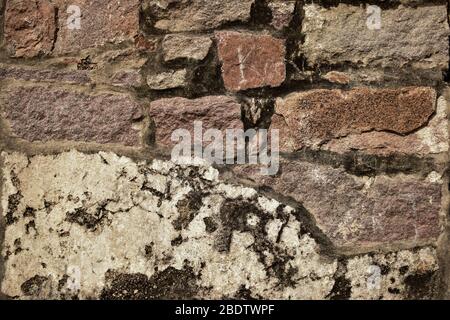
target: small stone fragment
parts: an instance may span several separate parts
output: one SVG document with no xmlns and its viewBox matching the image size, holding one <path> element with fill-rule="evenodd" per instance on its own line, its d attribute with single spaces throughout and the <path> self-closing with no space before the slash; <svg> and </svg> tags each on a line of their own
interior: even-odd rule
<svg viewBox="0 0 450 320">
<path fill-rule="evenodd" d="M 167 35 L 164 39 L 162 44 L 164 57 L 164 61 L 170 61 L 178 59 L 188 59 L 200 61 L 206 58 L 207 55 L 212 44 L 212 40 L 208 37 L 204 36 L 196 36 L 174 35 Z"/>
<path fill-rule="evenodd" d="M 288 27 L 293 18 L 296 3 L 293 1 L 276 1 L 276 0 L 268 3 L 269 8 L 272 14 L 272 20 L 271 24 L 275 29 L 280 30 L 284 28 Z"/>
<path fill-rule="evenodd" d="M 147 76 L 147 83 L 150 89 L 157 90 L 162 90 L 178 88 L 183 87 L 187 84 L 186 80 L 187 72 L 186 69 L 176 70 Z"/>
</svg>

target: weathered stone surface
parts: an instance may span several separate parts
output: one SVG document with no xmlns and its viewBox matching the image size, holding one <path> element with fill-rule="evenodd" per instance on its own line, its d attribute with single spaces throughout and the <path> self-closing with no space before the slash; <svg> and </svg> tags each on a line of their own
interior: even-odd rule
<svg viewBox="0 0 450 320">
<path fill-rule="evenodd" d="M 155 28 L 172 32 L 191 31 L 213 29 L 229 22 L 248 21 L 250 17 L 251 7 L 255 0 L 231 0 L 227 1 L 217 0 L 192 0 L 188 2 L 177 0 L 167 0 L 163 1 L 155 0 L 146 0 L 143 4 L 144 12 L 149 12 Z"/>
<path fill-rule="evenodd" d="M 144 82 L 142 75 L 141 75 L 139 70 L 136 70 L 131 69 L 127 70 L 121 70 L 115 73 L 112 77 L 112 84 L 117 86 L 128 87 L 137 87 L 141 86 Z"/>
<path fill-rule="evenodd" d="M 377 300 L 384 299 L 388 300 L 405 299 L 433 299 L 437 294 L 439 283 L 439 268 L 437 263 L 435 250 L 430 248 L 424 248 L 419 250 L 394 252 L 387 254 L 377 254 L 360 256 L 350 259 L 346 264 L 346 273 L 335 282 L 335 288 L 339 288 L 337 298 L 362 299 L 366 300 L 369 299 Z"/>
<path fill-rule="evenodd" d="M 206 36 L 196 36 L 178 35 L 174 34 L 165 36 L 162 45 L 163 53 L 165 61 L 170 61 L 183 58 L 186 59 L 198 60 L 199 61 L 205 59 L 209 51 L 212 44 L 211 38 Z"/>
<path fill-rule="evenodd" d="M 92 1 L 80 0 L 54 0 L 58 7 L 58 24 L 59 28 L 58 37 L 55 46 L 55 52 L 59 54 L 78 51 L 111 43 L 117 44 L 126 41 L 133 41 L 135 36 L 137 36 L 139 31 L 139 14 L 140 0 L 117 1 L 101 0 Z M 79 6 L 81 15 L 80 22 L 80 29 L 74 29 L 70 27 L 71 18 L 76 16 L 75 12 L 69 10 L 69 6 Z"/>
<path fill-rule="evenodd" d="M 103 93 L 93 93 L 69 88 L 46 85 L 10 85 L 4 89 L 0 100 L 4 117 L 7 121 L 13 134 L 21 138 L 32 141 L 68 140 L 104 143 L 118 143 L 128 145 L 137 145 L 139 141 L 139 133 L 133 129 L 133 122 L 141 117 L 140 106 L 136 100 L 127 94 Z"/>
<path fill-rule="evenodd" d="M 155 52 L 158 48 L 159 39 L 156 37 L 152 38 L 147 36 L 140 33 L 139 35 L 135 37 L 135 44 L 136 48 L 142 52 Z"/>
<path fill-rule="evenodd" d="M 0 64 L 0 79 L 15 79 L 20 80 L 42 82 L 46 81 L 53 82 L 59 82 L 79 84 L 83 84 L 90 83 L 91 79 L 88 72 L 83 70 L 68 70 L 52 69 L 48 68 L 44 69 L 33 68 L 16 65 L 6 65 Z"/>
<path fill-rule="evenodd" d="M 381 83 L 385 87 L 393 86 L 394 87 L 401 83 L 405 86 L 412 86 L 420 84 L 423 85 L 434 86 L 441 82 L 443 73 L 439 70 L 433 69 L 422 70 L 412 69 L 408 67 L 402 68 L 384 68 L 370 67 L 364 68 L 356 66 L 350 66 L 346 65 L 345 67 L 335 67 L 341 71 L 334 70 L 326 73 L 320 74 L 321 79 L 327 80 L 332 83 L 343 84 L 347 84 L 354 87 L 363 86 L 373 86 L 378 87 Z M 306 71 L 295 72 L 290 78 L 294 80 L 302 80 L 309 79 L 313 81 L 314 77 L 310 77 L 316 73 L 311 70 L 304 70 Z"/>
<path fill-rule="evenodd" d="M 128 88 L 133 87 L 139 87 L 145 85 L 145 79 L 141 72 L 143 67 L 148 60 L 148 58 L 140 54 L 140 52 L 131 47 L 125 47 L 127 48 L 106 51 L 89 59 L 88 63 L 83 60 L 77 65 L 93 70 L 89 72 L 95 83 L 102 84 L 111 85 Z"/>
<path fill-rule="evenodd" d="M 176 88 L 183 87 L 187 84 L 187 69 L 182 69 L 180 70 L 176 70 L 155 74 L 151 74 L 147 76 L 147 83 L 150 89 L 157 90 L 163 90 Z"/>
<path fill-rule="evenodd" d="M 386 131 L 402 135 L 410 133 L 425 125 L 435 110 L 436 93 L 433 89 L 425 87 L 408 87 L 397 89 L 382 89 L 356 88 L 348 91 L 321 89 L 302 92 L 297 92 L 290 94 L 284 98 L 278 98 L 275 107 L 275 114 L 272 119 L 271 128 L 280 130 L 280 150 L 285 151 L 294 151 L 306 146 L 313 147 L 318 147 L 332 139 L 340 138 L 353 134 L 375 131 Z"/>
<path fill-rule="evenodd" d="M 436 113 L 426 126 L 406 136 L 403 136 L 388 132 L 369 132 L 358 134 L 351 134 L 345 137 L 332 140 L 320 147 L 322 149 L 340 153 L 344 153 L 350 150 L 358 150 L 368 154 L 384 155 L 386 156 L 394 153 L 409 154 L 424 156 L 432 154 L 437 154 L 447 152 L 449 148 L 448 119 L 447 111 L 448 107 L 447 100 L 441 96 L 438 100 Z"/>
<path fill-rule="evenodd" d="M 399 175 L 392 177 L 381 175 L 374 177 L 359 177 L 348 174 L 341 168 L 332 168 L 327 166 L 299 161 L 282 159 L 279 176 L 260 176 L 258 168 L 250 166 L 237 167 L 235 171 L 244 177 L 252 179 L 259 184 L 267 186 L 279 193 L 292 198 L 302 203 L 307 210 L 312 213 L 323 232 L 339 247 L 346 248 L 380 246 L 395 242 L 402 242 L 412 246 L 416 245 L 422 242 L 432 242 L 436 240 L 441 231 L 439 218 L 441 202 L 441 183 L 436 172 L 430 174 L 430 179 L 424 180 L 411 176 Z"/>
<path fill-rule="evenodd" d="M 434 274 L 438 270 L 436 252 L 431 248 L 382 254 L 357 256 L 339 260 L 328 255 L 304 222 L 301 212 L 258 194 L 255 190 L 222 183 L 217 180 L 218 171 L 203 165 L 177 166 L 172 163 L 157 160 L 137 163 L 127 158 L 108 153 L 88 155 L 72 151 L 58 155 L 29 157 L 15 153 L 3 153 L 5 186 L 2 194 L 1 203 L 6 221 L 5 240 L 2 252 L 6 265 L 1 287 L 2 292 L 17 299 L 56 298 L 102 299 L 248 298 L 285 299 L 364 298 L 404 298 L 409 296 L 408 278 Z M 369 286 L 374 277 L 367 269 L 378 265 L 383 271 L 379 276 L 379 286 L 375 290 Z M 337 268 L 342 262 L 345 266 L 344 274 Z M 433 286 L 433 282 L 428 281 L 421 286 Z"/>
<path fill-rule="evenodd" d="M 370 30 L 366 24 L 368 18 L 365 6 L 356 6 L 341 4 L 335 7 L 325 8 L 315 4 L 309 4 L 304 7 L 305 15 L 302 26 L 302 31 L 305 35 L 305 39 L 302 50 L 310 65 L 351 63 L 361 67 L 368 66 L 401 68 L 409 66 L 418 69 L 425 69 L 434 68 L 440 70 L 448 69 L 449 30 L 446 5 L 431 5 L 412 7 L 408 7 L 401 5 L 394 9 L 381 10 L 381 28 L 377 30 Z"/>
<path fill-rule="evenodd" d="M 5 38 L 7 49 L 12 57 L 34 57 L 40 55 L 47 55 L 52 51 L 55 38 L 56 25 L 55 22 L 55 7 L 47 0 L 9 0 L 6 4 L 5 23 L 4 27 L 5 33 Z"/>
<path fill-rule="evenodd" d="M 329 81 L 330 82 L 340 84 L 347 84 L 349 83 L 351 79 L 350 76 L 343 72 L 331 71 L 330 71 L 323 76 L 324 79 Z"/>
<path fill-rule="evenodd" d="M 225 96 L 208 96 L 197 99 L 173 98 L 157 100 L 151 103 L 148 112 L 156 125 L 156 142 L 161 145 L 170 146 L 175 144 L 171 139 L 172 132 L 178 129 L 186 129 L 190 131 L 193 138 L 194 121 L 202 121 L 204 130 L 210 129 L 216 129 L 224 131 L 227 129 L 242 129 L 243 125 L 241 118 L 241 106 L 235 99 Z"/>
<path fill-rule="evenodd" d="M 278 39 L 268 35 L 244 33 L 229 31 L 216 32 L 216 36 L 218 43 L 219 58 L 222 63 L 222 75 L 226 88 L 233 91 L 236 91 L 267 86 L 276 87 L 282 84 L 286 77 L 285 56 L 285 45 L 284 40 Z"/>
<path fill-rule="evenodd" d="M 268 3 L 269 8 L 271 11 L 272 16 L 272 20 L 271 24 L 275 29 L 280 30 L 284 28 L 288 27 L 293 18 L 296 2 L 294 1 L 279 1 L 275 0 Z"/>
</svg>

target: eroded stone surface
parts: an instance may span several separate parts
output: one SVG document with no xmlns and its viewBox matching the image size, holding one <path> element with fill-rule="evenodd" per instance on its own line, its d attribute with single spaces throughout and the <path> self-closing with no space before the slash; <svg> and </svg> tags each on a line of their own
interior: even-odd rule
<svg viewBox="0 0 450 320">
<path fill-rule="evenodd" d="M 28 157 L 17 153 L 2 154 L 5 164 L 3 172 L 5 180 L 1 203 L 7 224 L 2 254 L 6 262 L 5 276 L 2 282 L 2 292 L 17 299 L 54 298 L 154 299 L 169 298 L 232 298 L 303 299 L 339 298 L 341 288 L 351 293 L 342 297 L 408 298 L 408 278 L 435 273 L 437 269 L 435 249 L 430 248 L 386 254 L 357 256 L 345 261 L 344 271 L 337 259 L 329 255 L 324 244 L 320 244 L 304 222 L 305 217 L 303 212 L 260 195 L 253 189 L 225 184 L 217 180 L 218 172 L 202 163 L 181 166 L 158 160 L 137 163 L 127 158 L 104 152 L 90 155 L 73 151 L 57 155 Z M 380 266 L 389 261 L 389 271 L 381 273 L 380 286 L 374 293 L 367 285 L 372 275 L 366 268 L 372 265 Z M 396 295 L 390 295 L 390 289 L 395 288 Z"/>
<path fill-rule="evenodd" d="M 55 0 L 58 9 L 58 22 L 59 30 L 54 52 L 59 54 L 77 51 L 111 43 L 117 44 L 126 41 L 133 41 L 135 36 L 137 36 L 139 31 L 139 14 L 140 0 L 117 1 L 101 0 L 92 1 L 82 0 Z M 79 16 L 74 6 L 77 6 L 80 10 L 80 28 L 72 27 L 74 23 L 74 18 Z"/>
<path fill-rule="evenodd" d="M 236 91 L 267 86 L 276 87 L 282 84 L 286 77 L 285 56 L 285 45 L 284 40 L 278 39 L 268 35 L 244 33 L 229 31 L 216 32 L 216 37 L 218 41 L 218 48 L 219 58 L 222 63 L 222 75 L 226 88 L 233 91 Z"/>
<path fill-rule="evenodd" d="M 179 35 L 173 34 L 175 35 L 167 35 L 164 39 L 162 45 L 163 53 L 165 61 L 172 61 L 178 59 L 183 59 L 201 60 L 205 59 L 209 51 L 212 44 L 211 38 L 207 36 L 195 36 Z"/>
<path fill-rule="evenodd" d="M 32 141 L 68 140 L 104 143 L 118 143 L 128 145 L 139 145 L 139 134 L 133 127 L 134 121 L 139 119 L 142 115 L 139 103 L 131 95 L 103 92 L 92 92 L 86 90 L 46 85 L 25 84 L 23 85 L 9 85 L 4 88 L 1 96 L 2 114 L 7 121 L 13 134 L 21 138 Z"/>
<path fill-rule="evenodd" d="M 147 110 L 150 116 L 156 125 L 156 143 L 167 146 L 173 146 L 176 142 L 171 141 L 171 136 L 174 131 L 178 129 L 186 129 L 190 132 L 193 140 L 194 121 L 201 121 L 204 130 L 213 129 L 221 130 L 225 136 L 225 129 L 242 129 L 243 125 L 241 118 L 241 106 L 235 99 L 225 96 L 208 96 L 198 99 L 174 98 L 162 99 L 152 102 Z"/>
<path fill-rule="evenodd" d="M 366 7 L 341 4 L 335 7 L 325 8 L 315 4 L 309 4 L 304 7 L 305 12 L 301 31 L 305 33 L 305 40 L 302 46 L 302 51 L 311 65 L 330 64 L 336 64 L 349 62 L 361 67 L 368 66 L 401 68 L 408 66 L 418 69 L 431 69 L 446 70 L 448 66 L 448 53 L 449 45 L 447 40 L 449 33 L 446 5 L 426 5 L 414 7 L 401 6 L 381 11 L 381 28 L 374 30 L 368 29 Z"/>
<path fill-rule="evenodd" d="M 46 55 L 52 52 L 56 28 L 55 19 L 55 7 L 47 0 L 10 0 L 6 2 L 5 22 L 4 29 L 7 48 L 11 56 L 16 57 L 34 57 L 40 55 Z"/>
<path fill-rule="evenodd" d="M 217 0 L 192 0 L 188 2 L 177 0 L 146 0 L 143 4 L 143 9 L 153 17 L 152 22 L 155 28 L 174 32 L 203 30 L 212 29 L 220 26 L 226 23 L 239 21 L 244 22 L 250 18 L 251 7 L 255 0 L 231 0 L 227 1 Z"/>
<path fill-rule="evenodd" d="M 186 77 L 187 77 L 187 69 L 182 69 L 180 70 L 174 70 L 155 74 L 151 74 L 147 76 L 147 84 L 150 89 L 157 90 L 163 90 L 177 88 L 186 86 L 187 81 Z"/>
<path fill-rule="evenodd" d="M 403 136 L 387 132 L 370 132 L 358 134 L 351 134 L 345 137 L 333 140 L 323 145 L 321 149 L 327 150 L 340 153 L 344 153 L 350 150 L 356 150 L 361 151 L 367 154 L 390 155 L 394 153 L 419 155 L 422 156 L 447 152 L 449 150 L 448 117 L 447 113 L 448 107 L 445 97 L 439 97 L 437 105 L 436 113 L 428 123 L 427 126 L 420 129 L 408 135 Z"/>
<path fill-rule="evenodd" d="M 293 160 L 282 159 L 279 176 L 263 176 L 259 174 L 259 169 L 248 165 L 235 168 L 235 172 L 246 178 L 250 178 L 259 184 L 271 188 L 278 193 L 288 196 L 302 203 L 307 210 L 315 217 L 318 227 L 338 246 L 344 248 L 351 248 L 356 246 L 360 248 L 399 242 L 414 245 L 423 242 L 433 243 L 441 233 L 440 219 L 441 197 L 441 189 L 442 183 L 439 173 L 433 172 L 429 179 L 422 179 L 412 176 L 399 174 L 393 177 L 382 175 L 371 177 L 360 177 L 349 174 L 343 169 Z"/>
<path fill-rule="evenodd" d="M 30 67 L 26 67 L 18 65 L 10 65 L 0 64 L 0 79 L 13 79 L 29 81 L 44 82 L 48 81 L 51 82 L 57 82 L 72 83 L 85 84 L 91 82 L 90 76 L 88 72 L 84 70 L 69 70 L 49 69 L 51 68 L 43 69 L 39 69 Z"/>
<path fill-rule="evenodd" d="M 434 249 L 428 248 L 418 250 L 394 252 L 395 253 L 383 254 L 365 255 L 353 258 L 346 263 L 344 275 L 336 283 L 341 283 L 343 287 L 347 286 L 350 299 L 387 299 L 392 300 L 401 297 L 408 299 L 432 299 L 436 295 L 439 281 L 438 266 L 435 255 Z"/>
<path fill-rule="evenodd" d="M 306 147 L 318 147 L 332 139 L 345 137 L 351 134 L 360 134 L 366 132 L 378 132 L 387 131 L 401 136 L 412 132 L 427 124 L 436 107 L 436 94 L 434 89 L 425 87 L 409 87 L 397 89 L 384 89 L 356 88 L 348 91 L 320 89 L 302 92 L 297 92 L 290 94 L 283 98 L 278 98 L 275 105 L 275 114 L 272 119 L 271 128 L 280 130 L 280 150 L 285 151 L 294 151 Z"/>
<path fill-rule="evenodd" d="M 122 70 L 118 71 L 113 75 L 111 80 L 113 85 L 125 87 L 137 87 L 143 84 L 144 82 L 142 75 L 141 75 L 139 70 L 127 69 L 129 70 Z"/>
<path fill-rule="evenodd" d="M 271 25 L 278 30 L 282 30 L 283 28 L 288 27 L 293 18 L 294 14 L 295 5 L 296 5 L 295 1 L 279 1 L 275 0 L 268 3 L 268 6 L 271 12 L 272 16 L 272 20 Z"/>
</svg>

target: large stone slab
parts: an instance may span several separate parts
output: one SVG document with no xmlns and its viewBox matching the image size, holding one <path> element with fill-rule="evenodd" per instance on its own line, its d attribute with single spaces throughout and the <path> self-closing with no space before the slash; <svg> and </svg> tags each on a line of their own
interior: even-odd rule
<svg viewBox="0 0 450 320">
<path fill-rule="evenodd" d="M 360 177 L 349 174 L 342 168 L 334 168 L 329 166 L 295 160 L 281 159 L 280 166 L 280 173 L 276 176 L 262 176 L 256 166 L 237 166 L 234 171 L 245 178 L 252 180 L 261 186 L 269 187 L 281 195 L 291 197 L 302 204 L 316 219 L 318 227 L 339 247 L 346 249 L 370 247 L 376 246 L 381 247 L 394 243 L 402 243 L 409 246 L 418 245 L 425 242 L 432 243 L 437 240 L 442 231 L 440 221 L 442 196 L 441 195 L 442 181 L 440 175 L 436 172 L 431 172 L 425 180 L 414 176 L 399 174 L 394 176 L 380 175 L 373 177 Z"/>
<path fill-rule="evenodd" d="M 400 141 L 402 136 L 409 134 L 426 125 L 436 109 L 436 94 L 434 89 L 426 87 L 414 87 L 387 89 L 376 89 L 361 87 L 346 91 L 338 90 L 318 89 L 292 93 L 283 98 L 277 98 L 275 106 L 275 113 L 272 119 L 271 128 L 280 130 L 280 150 L 285 151 L 293 151 L 306 147 L 319 147 L 333 139 L 341 139 L 351 135 L 356 135 L 369 133 L 380 134 L 385 132 L 395 134 Z M 445 103 L 441 107 L 439 117 L 446 117 L 446 107 Z M 371 140 L 364 140 L 360 143 L 369 145 Z"/>
<path fill-rule="evenodd" d="M 86 84 L 92 81 L 91 77 L 88 71 L 84 70 L 68 70 L 53 68 L 44 68 L 28 67 L 20 65 L 0 64 L 0 80 L 11 79 L 40 82 L 55 82 L 77 84 Z"/>
<path fill-rule="evenodd" d="M 305 40 L 301 48 L 309 64 L 313 66 L 325 64 L 338 65 L 344 63 L 349 63 L 362 67 L 368 66 L 397 68 L 412 67 L 416 69 L 435 69 L 439 71 L 448 69 L 449 30 L 446 4 L 420 5 L 415 7 L 400 5 L 394 8 L 381 10 L 381 23 L 378 29 L 369 28 L 367 22 L 369 18 L 366 7 L 343 4 L 326 8 L 316 4 L 309 4 L 304 6 L 304 18 L 302 24 L 302 31 L 305 35 Z"/>
</svg>

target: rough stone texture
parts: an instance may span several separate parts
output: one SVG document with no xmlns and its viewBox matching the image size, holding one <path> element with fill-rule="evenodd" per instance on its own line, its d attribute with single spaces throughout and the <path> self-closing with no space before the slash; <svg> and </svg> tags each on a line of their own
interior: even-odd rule
<svg viewBox="0 0 450 320">
<path fill-rule="evenodd" d="M 448 76 L 449 46 L 448 1 L 408 0 L 386 0 L 369 3 L 381 7 L 381 29 L 372 31 L 366 24 L 368 3 L 354 1 L 226 0 L 0 0 L 0 299 L 32 299 L 432 299 L 450 297 L 450 272 L 449 183 Z M 193 139 L 195 121 L 202 123 L 202 131 L 217 129 L 215 137 L 204 137 L 203 151 L 229 163 L 234 158 L 210 148 L 228 129 L 281 129 L 282 152 L 279 170 L 263 177 L 262 165 L 223 165 L 221 160 L 212 167 L 199 159 L 176 158 L 178 165 L 168 160 L 175 144 L 170 138 L 175 129 L 187 129 Z M 81 7 L 80 30 L 69 30 L 70 4 Z M 248 132 L 247 151 L 257 140 Z"/>
<path fill-rule="evenodd" d="M 155 28 L 172 32 L 193 31 L 212 29 L 231 22 L 244 22 L 249 20 L 250 16 L 251 7 L 255 0 L 231 0 L 227 1 L 217 0 L 192 0 L 188 2 L 179 0 L 166 0 L 162 1 L 156 0 L 145 0 L 143 4 L 143 9 L 149 11 L 152 18 L 151 21 Z"/>
<path fill-rule="evenodd" d="M 103 52 L 94 58 L 90 58 L 88 63 L 83 61 L 79 62 L 77 66 L 87 69 L 94 82 L 98 84 L 103 84 L 126 88 L 140 87 L 145 85 L 145 79 L 142 70 L 148 58 L 144 56 L 133 48 L 127 47 L 122 49 Z"/>
<path fill-rule="evenodd" d="M 68 140 L 104 143 L 118 143 L 126 145 L 139 145 L 139 133 L 133 129 L 133 122 L 141 117 L 140 104 L 128 94 L 118 94 L 102 92 L 93 93 L 61 87 L 46 85 L 29 85 L 9 85 L 2 93 L 1 100 L 2 114 L 7 121 L 13 134 L 21 138 L 32 141 Z"/>
<path fill-rule="evenodd" d="M 376 245 L 385 245 L 395 242 L 403 242 L 411 246 L 423 242 L 434 242 L 441 232 L 440 222 L 441 190 L 442 181 L 439 174 L 435 172 L 431 173 L 428 179 L 422 180 L 412 176 L 400 175 L 393 177 L 382 175 L 371 177 L 359 177 L 348 174 L 344 169 L 292 160 L 282 159 L 279 176 L 261 176 L 257 168 L 249 166 L 238 166 L 234 171 L 245 177 L 250 178 L 256 182 L 271 188 L 277 193 L 288 196 L 302 203 L 307 210 L 313 214 L 319 227 L 337 246 L 345 248 L 364 247 L 370 247 Z"/>
<path fill-rule="evenodd" d="M 278 98 L 275 105 L 275 114 L 272 119 L 271 128 L 280 130 L 280 150 L 285 151 L 294 151 L 306 146 L 318 147 L 332 139 L 345 137 L 351 134 L 358 134 L 366 132 L 379 132 L 386 131 L 402 135 L 408 134 L 426 125 L 429 119 L 435 110 L 436 93 L 433 89 L 425 87 L 409 87 L 396 89 L 382 89 L 356 88 L 348 91 L 321 89 L 292 93 L 283 98 Z"/>
<path fill-rule="evenodd" d="M 272 20 L 271 24 L 275 29 L 280 30 L 284 28 L 288 27 L 293 18 L 294 14 L 295 6 L 296 5 L 295 1 L 272 1 L 267 3 L 272 15 Z"/>
<path fill-rule="evenodd" d="M 130 69 L 128 70 L 121 70 L 115 73 L 112 78 L 112 84 L 115 85 L 125 87 L 137 87 L 141 86 L 144 82 L 142 76 L 138 70 L 134 70 Z"/>
<path fill-rule="evenodd" d="M 172 61 L 178 59 L 189 59 L 201 61 L 201 60 L 205 59 L 212 45 L 212 41 L 210 37 L 204 36 L 171 35 L 167 35 L 164 39 L 162 44 L 162 48 L 165 61 Z"/>
<path fill-rule="evenodd" d="M 225 96 L 210 96 L 202 98 L 194 99 L 176 98 L 162 99 L 152 102 L 148 110 L 150 116 L 156 125 L 156 142 L 161 145 L 170 146 L 175 144 L 171 139 L 172 132 L 178 129 L 186 129 L 190 131 L 193 138 L 194 121 L 202 121 L 204 130 L 212 128 L 224 131 L 227 129 L 242 129 L 243 125 L 241 118 L 241 106 L 235 99 Z"/>
<path fill-rule="evenodd" d="M 273 299 L 375 298 L 398 299 L 410 297 L 411 291 L 428 293 L 427 284 L 411 290 L 411 278 L 434 275 L 438 269 L 435 249 L 427 248 L 383 254 L 357 256 L 339 261 L 328 255 L 304 222 L 302 212 L 260 195 L 255 190 L 222 183 L 217 180 L 217 171 L 204 165 L 176 166 L 172 163 L 156 160 L 149 163 L 138 163 L 111 153 L 87 155 L 73 151 L 57 155 L 28 157 L 15 153 L 2 155 L 5 159 L 4 175 L 6 182 L 1 201 L 7 223 L 3 253 L 6 263 L 5 276 L 1 284 L 2 292 L 15 299 L 53 299 L 90 298 L 119 299 L 240 298 L 247 297 Z M 372 266 L 382 267 L 376 290 L 369 286 L 373 277 L 369 271 Z"/>
<path fill-rule="evenodd" d="M 126 41 L 133 41 L 135 36 L 137 36 L 139 31 L 139 12 L 140 0 L 117 1 L 101 0 L 92 1 L 88 0 L 54 0 L 58 7 L 58 25 L 59 29 L 58 36 L 55 46 L 55 53 L 62 54 L 104 45 L 110 43 L 120 43 Z M 68 6 L 75 5 L 81 8 L 81 29 L 72 29 L 68 28 L 67 22 L 72 13 L 68 13 Z"/>
<path fill-rule="evenodd" d="M 216 32 L 216 36 L 218 43 L 219 58 L 222 63 L 222 75 L 226 88 L 233 91 L 236 91 L 267 86 L 276 87 L 282 84 L 286 77 L 285 56 L 285 47 L 284 40 L 278 39 L 268 35 L 244 33 L 228 31 Z"/>
<path fill-rule="evenodd" d="M 176 88 L 183 87 L 187 84 L 187 72 L 186 68 L 181 70 L 176 70 L 154 74 L 150 74 L 147 78 L 147 84 L 150 89 L 157 90 L 163 90 Z"/>
<path fill-rule="evenodd" d="M 344 153 L 350 150 L 357 150 L 369 154 L 383 155 L 387 156 L 396 153 L 418 155 L 423 156 L 448 152 L 449 148 L 448 119 L 448 103 L 444 97 L 440 97 L 438 100 L 436 113 L 426 126 L 406 136 L 403 136 L 387 132 L 379 132 L 375 131 L 358 134 L 351 134 L 345 137 L 332 140 L 321 147 L 321 149 L 340 153 Z"/>
<path fill-rule="evenodd" d="M 305 35 L 305 40 L 301 48 L 310 65 L 351 63 L 361 67 L 368 66 L 402 68 L 408 66 L 418 69 L 431 69 L 444 70 L 448 69 L 449 30 L 446 5 L 431 5 L 412 7 L 408 7 L 401 5 L 396 8 L 381 11 L 382 20 L 381 29 L 377 30 L 370 30 L 366 25 L 367 15 L 365 6 L 356 6 L 341 4 L 335 7 L 325 8 L 315 4 L 309 4 L 304 7 L 304 17 L 302 25 L 302 31 Z"/>
<path fill-rule="evenodd" d="M 439 282 L 438 267 L 434 249 L 426 248 L 414 251 L 403 251 L 387 254 L 383 254 L 365 255 L 351 259 L 347 262 L 345 274 L 337 281 L 339 290 L 338 298 L 361 299 L 375 299 L 373 300 L 386 299 L 393 300 L 401 298 L 410 299 L 432 299 L 436 294 L 436 286 Z M 377 277 L 378 271 L 381 276 Z"/>
<path fill-rule="evenodd" d="M 8 0 L 6 4 L 5 22 L 4 29 L 7 49 L 12 57 L 34 57 L 40 55 L 46 55 L 52 52 L 55 36 L 56 27 L 55 22 L 55 9 L 49 0 Z"/>
<path fill-rule="evenodd" d="M 350 76 L 343 72 L 332 71 L 327 73 L 322 77 L 326 80 L 332 83 L 343 84 L 348 84 L 351 80 Z"/>
<path fill-rule="evenodd" d="M 12 79 L 29 81 L 44 82 L 58 82 L 80 84 L 86 84 L 91 82 L 91 77 L 90 79 L 89 73 L 84 70 L 74 70 L 44 69 L 40 69 L 20 66 L 18 65 L 0 65 L 0 80 L 8 79 Z"/>
</svg>

